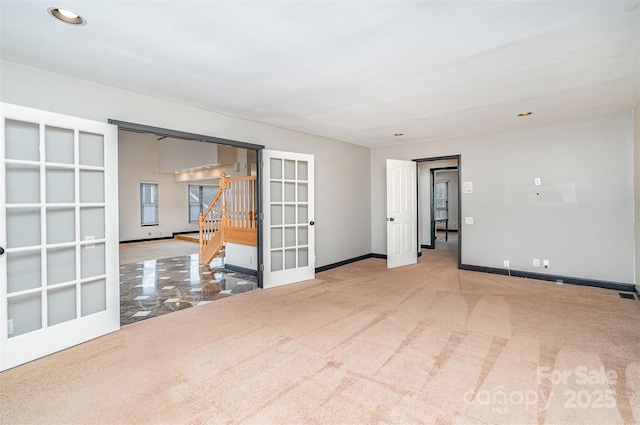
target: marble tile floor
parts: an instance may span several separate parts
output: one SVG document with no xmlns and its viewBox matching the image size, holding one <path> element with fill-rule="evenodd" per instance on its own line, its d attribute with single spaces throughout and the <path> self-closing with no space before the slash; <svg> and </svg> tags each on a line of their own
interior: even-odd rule
<svg viewBox="0 0 640 425">
<path fill-rule="evenodd" d="M 199 265 L 198 254 L 192 254 L 161 259 L 147 260 L 120 266 L 120 278 L 121 326 L 127 325 L 183 309 L 205 304 L 218 299 L 257 289 L 257 277 L 224 269 L 224 258 L 217 258 L 209 265 Z"/>
</svg>

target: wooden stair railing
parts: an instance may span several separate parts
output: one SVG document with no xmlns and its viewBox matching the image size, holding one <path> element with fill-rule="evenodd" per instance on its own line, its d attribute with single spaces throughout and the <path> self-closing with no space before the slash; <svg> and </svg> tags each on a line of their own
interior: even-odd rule
<svg viewBox="0 0 640 425">
<path fill-rule="evenodd" d="M 256 204 L 256 177 L 227 178 L 224 172 L 220 179 L 218 192 L 205 212 L 200 214 L 199 219 L 200 234 L 199 239 L 199 259 L 201 264 L 209 264 L 218 254 L 221 249 L 227 242 L 231 242 L 248 245 L 257 245 Z"/>
</svg>

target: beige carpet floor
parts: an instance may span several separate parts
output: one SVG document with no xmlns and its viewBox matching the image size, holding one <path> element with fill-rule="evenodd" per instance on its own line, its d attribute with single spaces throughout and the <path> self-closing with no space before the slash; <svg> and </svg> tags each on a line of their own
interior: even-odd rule
<svg viewBox="0 0 640 425">
<path fill-rule="evenodd" d="M 176 239 L 159 239 L 161 240 L 138 242 L 121 243 L 119 247 L 119 257 L 121 265 L 134 263 L 146 260 L 168 258 L 178 256 L 197 254 L 199 250 L 199 243 Z"/>
<path fill-rule="evenodd" d="M 0 374 L 0 424 L 212 424 L 225 423 L 262 424 L 421 424 L 547 423 L 608 424 L 640 422 L 640 301 L 621 299 L 615 291 L 460 271 L 455 268 L 455 253 L 443 251 L 427 251 L 418 264 L 387 271 L 385 260 L 369 259 L 318 274 L 315 280 L 273 289 L 252 292 L 132 325 L 106 336 Z"/>
</svg>

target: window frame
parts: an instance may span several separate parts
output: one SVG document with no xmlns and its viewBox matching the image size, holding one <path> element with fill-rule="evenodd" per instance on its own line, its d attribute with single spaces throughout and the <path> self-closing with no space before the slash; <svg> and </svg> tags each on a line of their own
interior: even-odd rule
<svg viewBox="0 0 640 425">
<path fill-rule="evenodd" d="M 141 223 L 140 221 L 142 227 L 153 226 L 159 226 L 159 190 L 158 183 L 154 182 L 140 182 L 140 201 Z M 145 222 L 145 207 L 149 206 L 154 206 L 155 214 L 155 222 Z M 145 187 L 150 187 L 152 190 L 152 199 L 153 197 L 153 192 L 155 189 L 155 201 L 153 198 L 151 202 L 145 202 L 145 197 L 144 195 L 145 191 Z"/>
</svg>

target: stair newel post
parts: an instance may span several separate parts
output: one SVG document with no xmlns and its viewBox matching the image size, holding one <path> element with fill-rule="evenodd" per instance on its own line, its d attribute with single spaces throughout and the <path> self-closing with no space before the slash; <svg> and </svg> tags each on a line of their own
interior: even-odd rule
<svg viewBox="0 0 640 425">
<path fill-rule="evenodd" d="M 221 243 L 224 244 L 225 242 L 225 234 L 224 232 L 227 225 L 226 200 L 227 202 L 226 191 L 228 183 L 226 173 L 223 172 L 221 176 L 220 183 L 220 187 L 222 199 L 221 216 L 220 229 L 219 229 L 221 236 Z"/>
<path fill-rule="evenodd" d="M 205 219 L 203 214 L 201 211 L 199 214 L 199 257 L 201 258 L 202 256 L 204 244 L 204 238 L 203 234 L 204 230 L 204 223 Z"/>
</svg>

